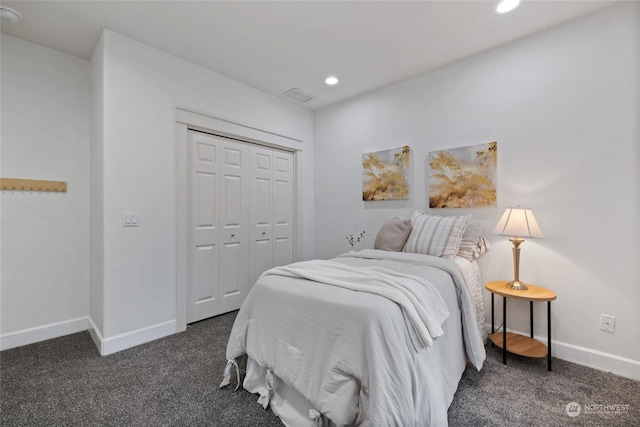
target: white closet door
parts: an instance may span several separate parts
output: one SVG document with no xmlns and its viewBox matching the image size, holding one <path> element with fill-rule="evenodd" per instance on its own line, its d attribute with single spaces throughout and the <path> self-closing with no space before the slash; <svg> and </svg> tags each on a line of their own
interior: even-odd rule
<svg viewBox="0 0 640 427">
<path fill-rule="evenodd" d="M 251 241 L 249 267 L 251 287 L 261 274 L 273 266 L 272 218 L 273 202 L 273 150 L 264 147 L 252 146 L 250 150 L 250 207 L 250 236 Z"/>
<path fill-rule="evenodd" d="M 276 266 L 292 263 L 294 259 L 294 177 L 294 158 L 293 153 L 275 150 L 273 154 L 274 171 L 273 176 L 273 216 L 272 220 L 273 228 L 273 265 Z"/>
<path fill-rule="evenodd" d="M 276 265 L 283 265 L 293 262 L 294 182 L 293 153 L 278 150 L 202 133 L 190 131 L 188 154 L 191 161 L 188 184 L 190 189 L 189 212 L 188 260 L 190 271 L 187 287 L 187 321 L 190 323 L 240 308 L 251 287 L 262 272 Z"/>
<path fill-rule="evenodd" d="M 191 171 L 189 175 L 190 203 L 188 243 L 189 247 L 188 264 L 191 270 L 190 278 L 187 288 L 187 299 L 188 303 L 187 322 L 194 322 L 217 314 L 220 310 L 218 291 L 219 287 L 219 234 L 218 223 L 219 173 L 218 175 L 219 148 L 215 139 L 198 133 L 190 133 L 189 138 L 188 155 L 191 160 Z"/>
<path fill-rule="evenodd" d="M 250 216 L 251 238 L 250 263 L 250 285 L 252 286 L 263 272 L 275 266 L 292 263 L 294 250 L 293 244 L 294 200 L 294 182 L 293 153 L 265 147 L 253 146 L 250 148 L 251 184 L 250 192 L 251 208 Z"/>
<path fill-rule="evenodd" d="M 222 313 L 238 309 L 241 305 L 249 290 L 249 279 L 247 267 L 249 242 L 248 235 L 249 191 L 248 170 L 248 148 L 246 144 L 220 138 L 221 157 L 221 186 L 220 191 L 221 211 L 221 224 L 220 271 L 221 297 L 220 308 Z"/>
</svg>

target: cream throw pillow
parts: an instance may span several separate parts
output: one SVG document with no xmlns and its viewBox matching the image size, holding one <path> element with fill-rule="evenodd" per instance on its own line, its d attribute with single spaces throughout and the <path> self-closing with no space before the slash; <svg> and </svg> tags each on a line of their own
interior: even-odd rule
<svg viewBox="0 0 640 427">
<path fill-rule="evenodd" d="M 419 211 L 415 211 L 411 217 L 412 229 L 403 250 L 406 252 L 417 253 L 453 259 L 457 255 L 462 236 L 464 231 L 471 218 L 471 214 L 459 216 L 442 216 L 428 215 Z"/>
</svg>

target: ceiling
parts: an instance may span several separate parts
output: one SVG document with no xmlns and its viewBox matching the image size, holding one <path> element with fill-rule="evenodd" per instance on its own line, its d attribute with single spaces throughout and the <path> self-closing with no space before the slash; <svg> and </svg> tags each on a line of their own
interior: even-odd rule
<svg viewBox="0 0 640 427">
<path fill-rule="evenodd" d="M 18 24 L 2 20 L 1 32 L 89 60 L 104 27 L 272 94 L 288 99 L 283 93 L 293 87 L 316 97 L 302 106 L 315 110 L 357 95 L 422 73 L 571 19 L 609 5 L 613 1 L 550 1 L 526 0 L 513 12 L 503 15 L 494 13 L 495 1 L 158 1 L 0 1 L 1 4 L 18 10 L 24 17 Z M 338 85 L 328 86 L 323 81 L 330 74 L 341 79 Z"/>
</svg>

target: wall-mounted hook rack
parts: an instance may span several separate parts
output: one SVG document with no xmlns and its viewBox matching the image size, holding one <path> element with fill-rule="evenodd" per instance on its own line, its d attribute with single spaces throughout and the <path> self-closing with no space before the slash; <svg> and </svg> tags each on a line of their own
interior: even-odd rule
<svg viewBox="0 0 640 427">
<path fill-rule="evenodd" d="M 24 179 L 4 178 L 0 178 L 0 184 L 1 190 L 14 191 L 29 191 L 52 192 L 67 192 L 67 181 L 56 181 L 34 180 Z"/>
</svg>

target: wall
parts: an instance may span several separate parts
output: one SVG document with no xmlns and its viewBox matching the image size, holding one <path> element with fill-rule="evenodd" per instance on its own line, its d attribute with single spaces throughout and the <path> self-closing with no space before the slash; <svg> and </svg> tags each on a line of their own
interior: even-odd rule
<svg viewBox="0 0 640 427">
<path fill-rule="evenodd" d="M 68 181 L 67 193 L 3 191 L 0 196 L 2 201 L 1 220 L 2 231 L 1 318 L 2 349 L 9 348 L 86 329 L 89 299 L 89 117 L 90 101 L 89 92 L 90 70 L 88 61 L 1 34 L 1 86 L 2 127 L 1 166 L 3 177 Z"/>
<path fill-rule="evenodd" d="M 91 173 L 90 190 L 90 240 L 91 244 L 90 261 L 90 304 L 89 308 L 90 318 L 90 329 L 92 336 L 99 343 L 103 337 L 97 335 L 104 329 L 104 241 L 104 167 L 103 163 L 104 153 L 104 82 L 105 75 L 104 64 L 104 40 L 102 36 L 94 50 L 91 61 L 91 142 L 90 169 Z"/>
<path fill-rule="evenodd" d="M 546 239 L 529 239 L 523 244 L 520 279 L 554 289 L 559 296 L 553 307 L 554 356 L 640 379 L 640 260 L 639 131 L 638 3 L 623 3 L 481 54 L 317 112 L 315 134 L 316 256 L 329 257 L 349 249 L 343 236 L 365 229 L 368 233 L 363 247 L 372 247 L 377 230 L 384 220 L 395 215 L 407 218 L 415 208 L 428 211 L 427 160 L 428 151 L 498 141 L 498 207 L 466 210 L 431 210 L 432 214 L 472 213 L 482 224 L 494 247 L 480 262 L 485 280 L 508 280 L 512 275 L 511 243 L 502 237 L 489 234 L 505 207 L 519 205 L 533 208 Z M 361 153 L 408 145 L 413 149 L 413 180 L 410 201 L 361 202 Z M 512 303 L 508 322 L 515 330 L 528 331 L 527 304 Z M 615 315 L 618 321 L 614 333 L 599 330 L 600 313 Z M 536 306 L 536 330 L 546 339 L 546 306 Z"/>
<path fill-rule="evenodd" d="M 305 109 L 112 32 L 106 30 L 102 36 L 102 56 L 93 60 L 102 62 L 103 86 L 100 90 L 104 98 L 102 116 L 102 177 L 98 170 L 92 170 L 92 177 L 103 181 L 102 222 L 104 245 L 92 244 L 92 257 L 101 257 L 104 269 L 103 278 L 92 278 L 102 283 L 103 293 L 103 328 L 96 332 L 104 354 L 174 332 L 180 326 L 176 324 L 176 256 L 176 199 L 182 196 L 176 186 L 177 176 L 176 137 L 176 108 L 180 107 L 251 127 L 301 140 L 301 174 L 298 178 L 298 198 L 303 209 L 300 213 L 298 259 L 311 257 L 313 249 L 313 114 Z M 140 212 L 140 228 L 122 228 L 122 212 Z"/>
</svg>

